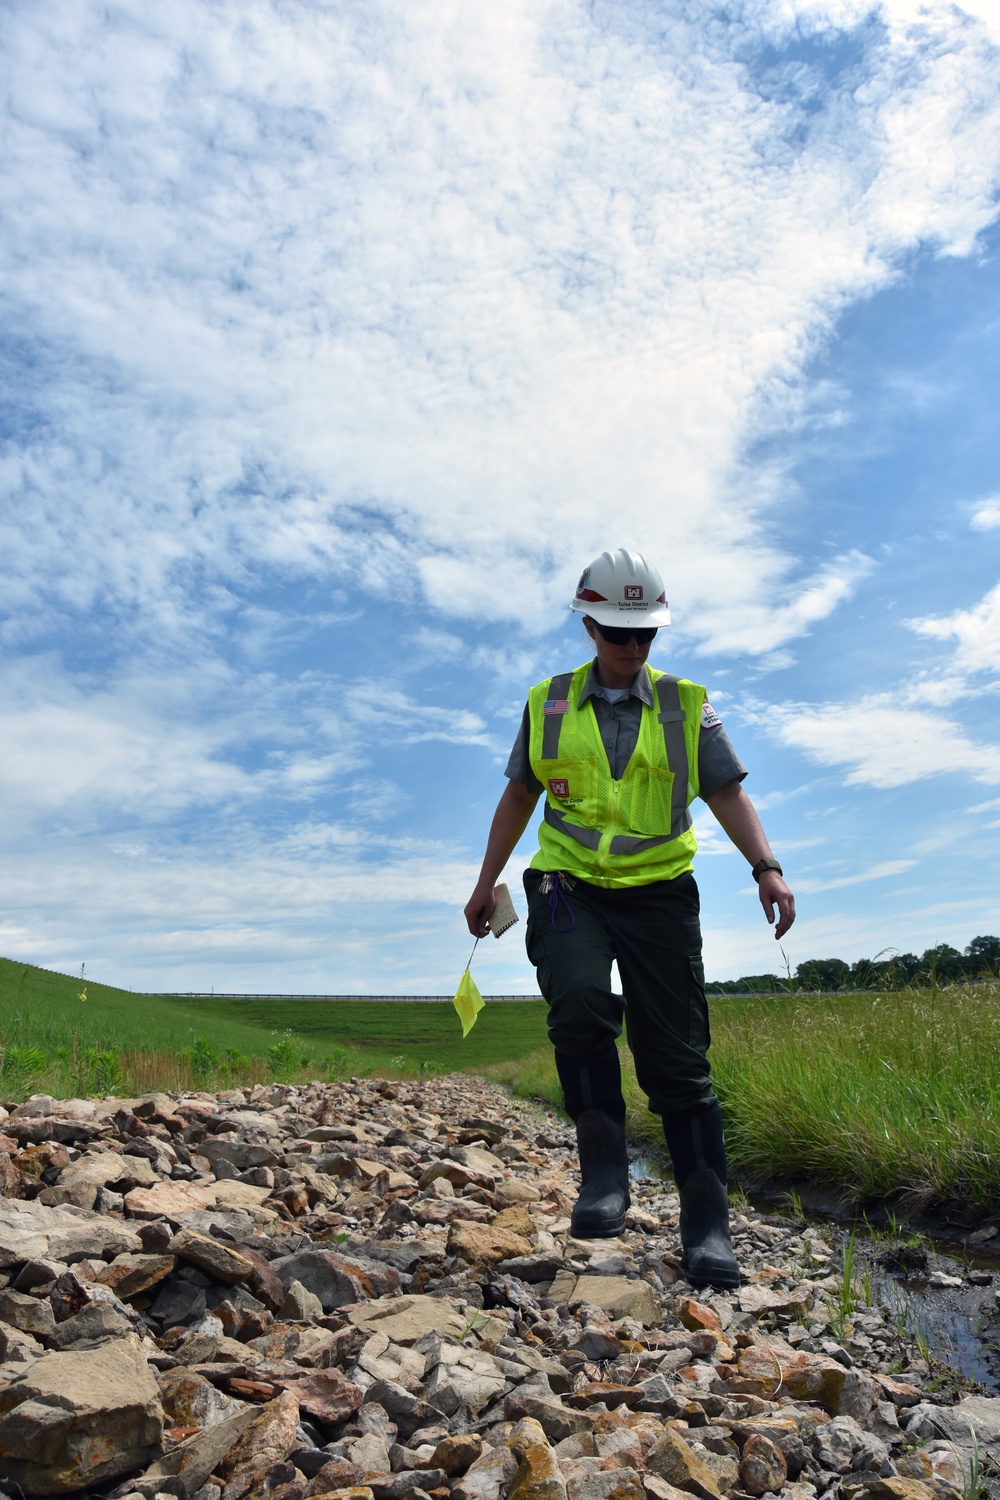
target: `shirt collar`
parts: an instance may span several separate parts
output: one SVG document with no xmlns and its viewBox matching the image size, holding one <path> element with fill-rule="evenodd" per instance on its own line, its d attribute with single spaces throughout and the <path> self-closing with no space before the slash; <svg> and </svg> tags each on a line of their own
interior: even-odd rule
<svg viewBox="0 0 1000 1500">
<path fill-rule="evenodd" d="M 647 670 L 644 665 L 636 675 L 629 689 L 629 696 L 635 696 L 647 707 L 653 707 L 653 693 L 652 684 Z M 596 658 L 591 664 L 587 679 L 578 699 L 578 708 L 582 708 L 589 697 L 595 695 L 606 698 L 606 694 L 598 679 L 597 670 L 597 662 Z"/>
</svg>

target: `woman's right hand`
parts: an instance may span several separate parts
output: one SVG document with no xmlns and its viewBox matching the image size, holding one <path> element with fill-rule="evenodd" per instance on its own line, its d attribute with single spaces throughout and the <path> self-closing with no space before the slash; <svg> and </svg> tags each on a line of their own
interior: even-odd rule
<svg viewBox="0 0 1000 1500">
<path fill-rule="evenodd" d="M 477 938 L 484 937 L 490 930 L 489 921 L 495 906 L 493 883 L 485 883 L 481 881 L 475 889 L 464 910 L 469 932 Z"/>
</svg>

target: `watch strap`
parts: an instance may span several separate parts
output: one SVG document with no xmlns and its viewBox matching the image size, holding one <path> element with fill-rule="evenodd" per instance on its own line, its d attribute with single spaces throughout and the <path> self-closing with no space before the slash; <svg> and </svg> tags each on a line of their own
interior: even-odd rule
<svg viewBox="0 0 1000 1500">
<path fill-rule="evenodd" d="M 779 862 L 773 859 L 767 858 L 761 858 L 752 868 L 751 872 L 755 882 L 759 883 L 760 878 L 762 874 L 768 871 L 774 871 L 783 877 L 783 871 Z"/>
</svg>

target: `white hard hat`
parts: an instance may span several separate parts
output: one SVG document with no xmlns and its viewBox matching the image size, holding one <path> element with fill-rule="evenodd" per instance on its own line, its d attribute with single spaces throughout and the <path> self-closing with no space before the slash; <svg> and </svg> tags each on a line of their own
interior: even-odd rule
<svg viewBox="0 0 1000 1500">
<path fill-rule="evenodd" d="M 647 561 L 644 555 L 623 548 L 612 554 L 606 550 L 584 570 L 577 586 L 571 609 L 589 616 L 598 623 L 609 626 L 632 624 L 642 627 L 668 626 L 670 618 L 662 576 Z"/>
</svg>

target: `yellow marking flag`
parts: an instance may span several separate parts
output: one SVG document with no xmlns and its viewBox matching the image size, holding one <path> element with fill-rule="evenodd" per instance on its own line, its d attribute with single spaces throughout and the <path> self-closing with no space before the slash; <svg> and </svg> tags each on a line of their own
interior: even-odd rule
<svg viewBox="0 0 1000 1500">
<path fill-rule="evenodd" d="M 477 1019 L 479 1011 L 484 1008 L 484 1001 L 468 967 L 467 967 L 461 978 L 453 1000 L 454 1006 L 462 1024 L 463 1038 L 467 1037 Z"/>
</svg>

